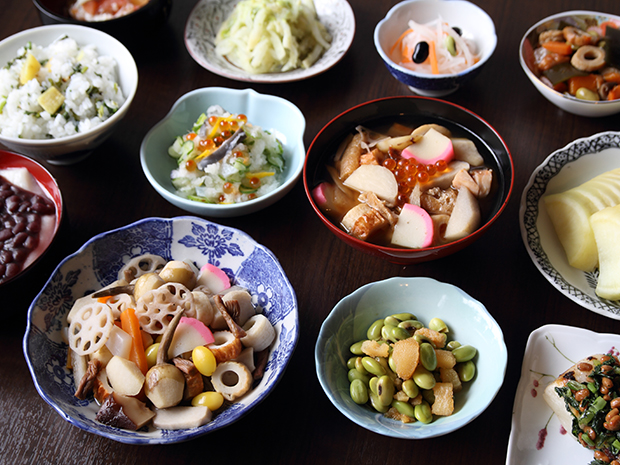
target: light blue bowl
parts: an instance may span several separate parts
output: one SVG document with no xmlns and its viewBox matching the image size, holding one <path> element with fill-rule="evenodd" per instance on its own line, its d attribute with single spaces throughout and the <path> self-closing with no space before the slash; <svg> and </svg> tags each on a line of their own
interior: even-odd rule
<svg viewBox="0 0 620 465">
<path fill-rule="evenodd" d="M 395 78 L 405 84 L 413 91 L 421 95 L 435 97 L 445 96 L 458 90 L 461 86 L 477 76 L 494 52 L 497 42 L 497 38 L 493 21 L 486 12 L 474 4 L 464 0 L 406 0 L 395 5 L 377 25 L 374 32 L 374 44 L 386 67 Z M 413 20 L 419 23 L 425 23 L 436 20 L 439 16 L 452 27 L 459 27 L 467 38 L 471 39 L 477 46 L 481 57 L 479 61 L 469 68 L 459 73 L 435 75 L 413 71 L 396 63 L 391 56 L 390 52 L 394 44 L 408 27 L 408 21 Z"/>
<path fill-rule="evenodd" d="M 303 139 L 306 123 L 302 112 L 292 103 L 282 98 L 258 93 L 251 89 L 240 90 L 215 87 L 194 90 L 184 95 L 176 101 L 167 115 L 147 133 L 141 145 L 140 156 L 143 171 L 150 183 L 161 196 L 174 205 L 184 210 L 198 215 L 212 217 L 234 217 L 256 212 L 273 204 L 291 190 L 300 177 L 305 157 L 305 149 Z M 246 114 L 249 122 L 275 134 L 282 143 L 284 148 L 285 166 L 282 185 L 277 189 L 261 197 L 237 204 L 210 204 L 189 200 L 177 195 L 170 179 L 170 173 L 177 165 L 176 160 L 168 155 L 168 149 L 176 137 L 187 133 L 201 114 L 214 104 L 220 105 L 229 112 Z"/>
<path fill-rule="evenodd" d="M 294 290 L 275 256 L 266 248 L 241 231 L 194 217 L 178 217 L 172 219 L 148 218 L 118 229 L 95 236 L 76 252 L 62 261 L 29 308 L 27 328 L 23 343 L 24 354 L 36 388 L 41 397 L 67 421 L 84 430 L 119 442 L 131 444 L 169 444 L 190 440 L 222 428 L 241 419 L 270 394 L 283 374 L 299 339 L 298 308 Z M 277 336 L 272 346 L 263 378 L 252 390 L 213 418 L 211 422 L 197 428 L 172 431 L 146 427 L 136 432 L 112 427 L 94 421 L 99 408 L 93 399 L 80 400 L 74 397 L 75 387 L 72 373 L 66 368 L 68 347 L 62 337 L 67 315 L 75 300 L 115 281 L 122 266 L 131 258 L 146 253 L 157 254 L 168 260 L 192 260 L 200 267 L 209 262 L 223 269 L 235 283 L 247 288 L 253 297 L 253 302 L 275 327 Z"/>
<path fill-rule="evenodd" d="M 327 396 L 340 412 L 359 426 L 382 435 L 399 438 L 414 439 L 430 438 L 447 434 L 464 426 L 481 414 L 491 403 L 503 383 L 507 362 L 507 350 L 501 329 L 483 305 L 453 285 L 442 283 L 429 278 L 393 278 L 365 285 L 344 298 L 336 305 L 322 325 L 315 350 L 315 361 L 318 378 Z M 352 355 L 349 350 L 350 345 L 366 338 L 367 329 L 375 320 L 399 312 L 411 312 L 426 326 L 433 317 L 441 318 L 450 329 L 449 340 L 457 340 L 463 344 L 473 345 L 479 351 L 474 360 L 476 367 L 476 377 L 471 381 L 464 384 L 464 389 L 455 395 L 455 411 L 451 416 L 437 417 L 429 425 L 416 422 L 407 424 L 387 418 L 369 407 L 355 404 L 350 397 L 346 363 Z"/>
</svg>

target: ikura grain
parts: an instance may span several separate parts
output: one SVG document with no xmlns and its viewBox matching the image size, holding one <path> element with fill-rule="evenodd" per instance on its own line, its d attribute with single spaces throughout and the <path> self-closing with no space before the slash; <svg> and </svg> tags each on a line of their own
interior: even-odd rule
<svg viewBox="0 0 620 465">
<path fill-rule="evenodd" d="M 2 205 L 0 212 L 0 221 L 2 225 L 0 232 L 0 284 L 16 276 L 23 268 L 24 264 L 30 255 L 39 245 L 42 226 L 42 216 L 55 214 L 55 207 L 52 201 L 42 196 L 23 189 L 13 184 L 4 177 L 0 176 L 0 198 Z"/>
</svg>

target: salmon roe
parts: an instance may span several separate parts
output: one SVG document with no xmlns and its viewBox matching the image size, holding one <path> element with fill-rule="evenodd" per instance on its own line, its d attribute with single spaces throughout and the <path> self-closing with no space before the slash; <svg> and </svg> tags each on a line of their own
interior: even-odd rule
<svg viewBox="0 0 620 465">
<path fill-rule="evenodd" d="M 446 170 L 448 165 L 444 160 L 440 160 L 433 164 L 426 165 L 418 162 L 412 158 L 404 158 L 399 155 L 396 150 L 390 149 L 389 157 L 382 161 L 382 165 L 393 173 L 398 184 L 398 203 L 401 205 L 408 202 L 410 193 L 417 183 L 426 183 L 434 176 Z"/>
</svg>

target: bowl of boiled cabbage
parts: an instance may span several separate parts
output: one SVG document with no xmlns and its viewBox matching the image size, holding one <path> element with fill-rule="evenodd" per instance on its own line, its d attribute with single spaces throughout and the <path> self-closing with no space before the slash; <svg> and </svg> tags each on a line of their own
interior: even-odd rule
<svg viewBox="0 0 620 465">
<path fill-rule="evenodd" d="M 499 134 L 481 118 L 467 109 L 445 101 L 424 97 L 400 96 L 367 101 L 336 116 L 316 135 L 308 150 L 303 175 L 305 191 L 312 207 L 325 226 L 340 239 L 357 250 L 400 264 L 409 264 L 437 259 L 459 251 L 481 237 L 503 213 L 511 194 L 514 180 L 513 161 L 509 150 Z"/>
</svg>

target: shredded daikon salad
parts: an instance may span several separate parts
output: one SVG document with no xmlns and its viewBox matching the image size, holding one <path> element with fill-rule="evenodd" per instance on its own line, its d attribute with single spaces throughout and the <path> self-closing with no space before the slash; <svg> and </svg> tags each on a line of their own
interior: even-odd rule
<svg viewBox="0 0 620 465">
<path fill-rule="evenodd" d="M 252 74 L 284 72 L 300 68 L 308 68 L 317 61 L 330 46 L 331 36 L 318 18 L 313 0 L 244 0 L 236 5 L 230 17 L 225 20 L 216 36 L 216 53 L 224 57 L 233 64 Z"/>
<path fill-rule="evenodd" d="M 419 24 L 412 20 L 408 22 L 408 28 L 397 40 L 390 51 L 393 60 L 400 65 L 417 72 L 433 74 L 452 74 L 460 72 L 472 66 L 479 61 L 480 57 L 477 53 L 476 46 L 473 42 L 461 36 L 457 30 L 446 23 L 440 15 L 436 20 L 423 24 Z"/>
</svg>

